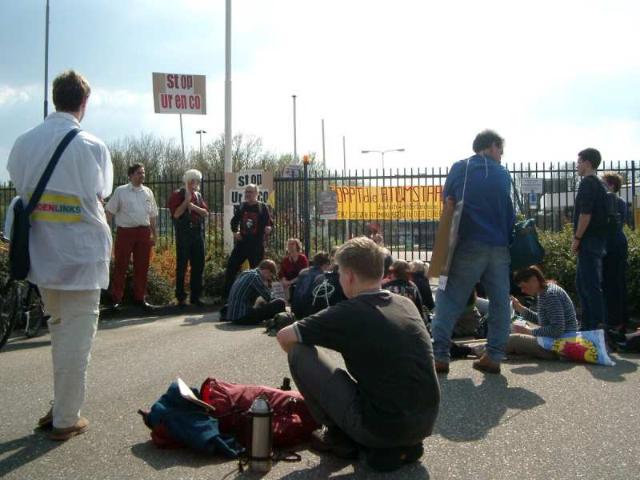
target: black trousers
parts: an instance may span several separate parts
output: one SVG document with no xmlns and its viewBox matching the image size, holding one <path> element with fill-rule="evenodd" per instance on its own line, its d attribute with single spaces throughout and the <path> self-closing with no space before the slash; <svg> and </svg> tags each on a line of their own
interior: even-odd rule
<svg viewBox="0 0 640 480">
<path fill-rule="evenodd" d="M 189 227 L 180 227 L 176 229 L 176 288 L 175 293 L 177 301 L 183 301 L 187 298 L 184 286 L 187 264 L 191 265 L 190 286 L 190 295 L 191 303 L 199 300 L 202 293 L 203 276 L 205 256 L 204 231 L 202 227 L 195 228 Z"/>
<path fill-rule="evenodd" d="M 275 299 L 265 304 L 263 304 L 257 307 L 254 307 L 243 317 L 232 322 L 240 325 L 255 325 L 260 323 L 265 320 L 272 318 L 278 313 L 286 311 L 286 302 L 282 299 Z"/>
<path fill-rule="evenodd" d="M 257 240 L 244 240 L 236 242 L 229 258 L 225 274 L 224 297 L 228 298 L 232 286 L 236 276 L 243 262 L 248 259 L 251 268 L 256 268 L 260 262 L 264 257 L 264 244 L 262 239 Z"/>
<path fill-rule="evenodd" d="M 627 259 L 628 253 L 626 243 L 624 245 L 610 253 L 607 253 L 603 259 L 603 275 L 602 286 L 607 312 L 607 326 L 613 328 L 627 326 L 628 322 L 628 305 L 626 275 L 627 269 Z"/>
</svg>

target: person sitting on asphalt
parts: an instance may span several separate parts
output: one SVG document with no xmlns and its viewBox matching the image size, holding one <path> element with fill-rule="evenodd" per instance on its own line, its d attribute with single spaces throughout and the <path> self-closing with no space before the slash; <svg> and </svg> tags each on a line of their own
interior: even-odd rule
<svg viewBox="0 0 640 480">
<path fill-rule="evenodd" d="M 286 302 L 282 299 L 272 299 L 272 294 L 268 284 L 276 276 L 277 268 L 274 260 L 266 259 L 260 262 L 257 269 L 244 270 L 236 279 L 231 288 L 228 305 L 225 314 L 226 320 L 241 325 L 254 325 L 272 317 L 286 309 Z M 265 302 L 255 302 L 260 296 Z"/>
<path fill-rule="evenodd" d="M 523 306 L 516 298 L 512 297 L 513 308 L 523 319 L 538 324 L 536 328 L 522 326 L 514 324 L 506 346 L 506 353 L 524 355 L 542 359 L 554 359 L 558 357 L 554 353 L 546 350 L 539 346 L 536 337 L 542 336 L 556 338 L 567 332 L 577 332 L 578 326 L 574 305 L 566 291 L 555 283 L 546 279 L 540 269 L 534 265 L 516 272 L 514 280 L 525 295 L 537 297 L 537 313 Z"/>
<path fill-rule="evenodd" d="M 418 289 L 419 290 L 423 305 L 430 313 L 435 309 L 435 305 L 432 292 L 429 283 L 427 275 L 427 267 L 423 261 L 419 260 L 413 260 L 410 264 L 411 279 Z"/>
<path fill-rule="evenodd" d="M 301 271 L 309 266 L 309 262 L 306 256 L 302 253 L 302 246 L 301 241 L 297 238 L 290 238 L 287 242 L 287 255 L 284 256 L 281 262 L 279 274 L 279 279 L 285 291 L 285 298 L 291 298 L 293 287 L 297 281 L 298 276 Z"/>
<path fill-rule="evenodd" d="M 389 471 L 419 459 L 423 452 L 422 441 L 432 433 L 440 401 L 440 390 L 435 370 L 431 341 L 423 321 L 412 301 L 381 288 L 384 259 L 384 251 L 369 238 L 359 237 L 348 241 L 339 248 L 336 257 L 340 274 L 340 282 L 348 299 L 282 329 L 276 335 L 280 345 L 287 354 L 291 374 L 311 413 L 317 422 L 326 427 L 313 433 L 312 448 L 346 458 L 357 458 L 360 447 L 364 452 L 366 461 L 372 469 Z M 342 354 L 347 369 L 338 368 L 328 356 L 318 350 L 316 346 L 332 349 Z"/>
<path fill-rule="evenodd" d="M 291 303 L 291 309 L 295 316 L 300 319 L 313 313 L 313 291 L 315 279 L 330 268 L 330 260 L 329 255 L 325 252 L 319 252 L 312 258 L 312 266 L 303 270 L 299 273 L 296 287 L 293 292 Z"/>
<path fill-rule="evenodd" d="M 424 318 L 422 307 L 422 298 L 417 287 L 410 279 L 410 270 L 409 263 L 403 260 L 396 260 L 391 266 L 389 270 L 391 280 L 384 285 L 385 289 L 391 292 L 402 296 L 408 298 L 413 302 L 421 316 Z"/>
</svg>

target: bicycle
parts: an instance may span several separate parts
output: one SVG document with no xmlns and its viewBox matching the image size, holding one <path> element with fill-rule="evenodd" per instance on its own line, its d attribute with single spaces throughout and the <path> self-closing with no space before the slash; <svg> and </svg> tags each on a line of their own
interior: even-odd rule
<svg viewBox="0 0 640 480">
<path fill-rule="evenodd" d="M 28 282 L 14 280 L 8 275 L 0 289 L 0 349 L 5 345 L 12 333 L 17 327 L 21 327 L 24 335 L 28 338 L 37 336 L 46 317 L 41 297 L 37 286 Z M 5 249 L 8 241 L 0 231 L 0 248 Z"/>
</svg>

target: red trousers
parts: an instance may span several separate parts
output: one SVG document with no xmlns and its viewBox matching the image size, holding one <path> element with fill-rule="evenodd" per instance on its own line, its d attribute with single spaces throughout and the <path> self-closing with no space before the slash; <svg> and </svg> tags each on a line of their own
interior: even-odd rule
<svg viewBox="0 0 640 480">
<path fill-rule="evenodd" d="M 147 276 L 150 260 L 150 256 L 152 245 L 150 238 L 151 231 L 150 227 L 138 227 L 128 228 L 118 227 L 115 245 L 115 262 L 111 288 L 112 301 L 115 303 L 121 303 L 123 296 L 127 271 L 131 256 L 133 253 L 134 295 L 134 301 L 139 302 L 144 301 L 147 284 Z"/>
</svg>

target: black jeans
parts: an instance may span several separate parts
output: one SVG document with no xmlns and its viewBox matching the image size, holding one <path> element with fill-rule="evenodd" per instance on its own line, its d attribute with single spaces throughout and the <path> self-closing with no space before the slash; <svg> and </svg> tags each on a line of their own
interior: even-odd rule
<svg viewBox="0 0 640 480">
<path fill-rule="evenodd" d="M 253 308 L 243 317 L 232 322 L 239 325 L 255 325 L 260 323 L 265 320 L 272 318 L 277 314 L 286 310 L 286 302 L 282 299 L 275 299 L 267 303 Z"/>
<path fill-rule="evenodd" d="M 614 245 L 607 253 L 603 259 L 603 274 L 602 289 L 605 297 L 605 301 L 607 312 L 607 327 L 614 328 L 628 325 L 628 308 L 626 276 L 627 268 L 628 247 L 626 239 Z"/>
<path fill-rule="evenodd" d="M 358 444 L 373 448 L 388 448 L 415 445 L 431 434 L 438 412 L 438 406 L 425 409 L 425 412 L 417 416 L 403 428 L 401 435 L 382 435 L 371 431 L 363 425 L 362 393 L 359 389 L 357 382 L 344 370 L 337 367 L 330 357 L 313 346 L 296 343 L 288 353 L 288 361 L 292 377 L 304 399 L 310 413 L 318 423 L 328 426 L 337 426 Z"/>
<path fill-rule="evenodd" d="M 225 274 L 224 297 L 228 298 L 232 286 L 236 276 L 243 262 L 248 259 L 251 268 L 256 268 L 260 262 L 264 257 L 264 244 L 262 239 L 247 239 L 236 242 L 229 258 Z"/>
<path fill-rule="evenodd" d="M 185 301 L 186 295 L 184 285 L 187 263 L 191 265 L 190 286 L 190 297 L 192 303 L 199 300 L 202 293 L 204 263 L 205 257 L 204 232 L 202 226 L 194 228 L 188 227 L 176 227 L 176 288 L 175 293 L 177 301 Z"/>
</svg>

